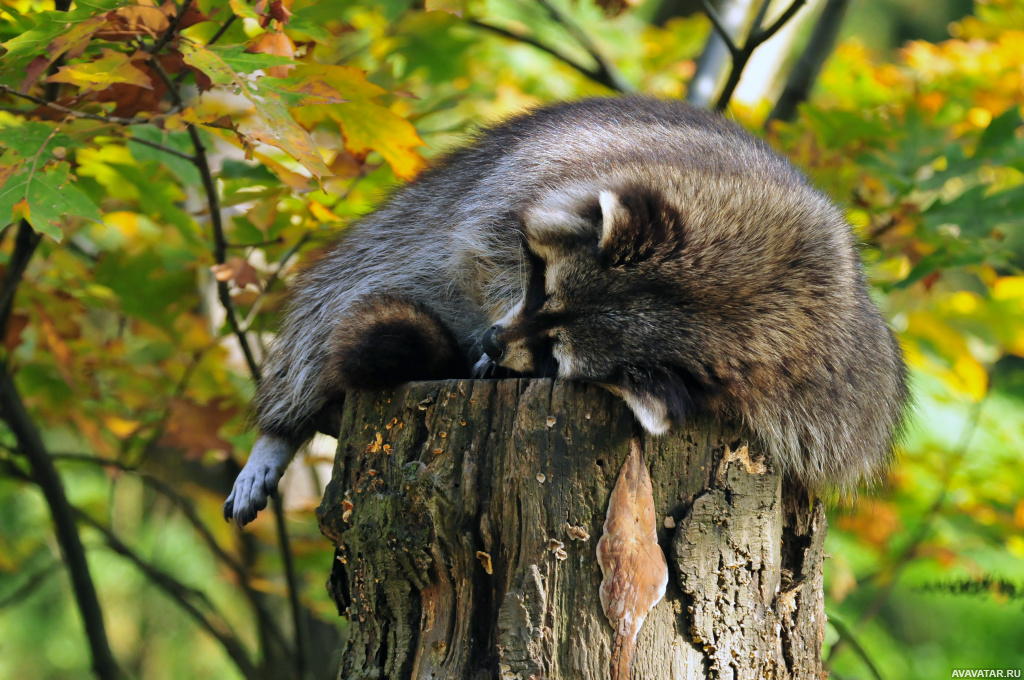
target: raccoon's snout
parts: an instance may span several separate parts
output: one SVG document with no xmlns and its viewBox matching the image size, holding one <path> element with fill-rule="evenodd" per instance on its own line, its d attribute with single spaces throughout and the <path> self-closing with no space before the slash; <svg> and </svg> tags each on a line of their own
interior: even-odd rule
<svg viewBox="0 0 1024 680">
<path fill-rule="evenodd" d="M 482 339 L 482 344 L 485 352 L 494 362 L 500 362 L 504 355 L 507 348 L 507 344 L 501 341 L 497 336 L 502 330 L 501 326 L 495 325 L 486 331 Z"/>
</svg>

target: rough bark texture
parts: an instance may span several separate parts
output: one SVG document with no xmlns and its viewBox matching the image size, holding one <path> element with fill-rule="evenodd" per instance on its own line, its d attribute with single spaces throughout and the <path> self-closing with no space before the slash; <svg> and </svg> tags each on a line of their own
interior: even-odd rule
<svg viewBox="0 0 1024 680">
<path fill-rule="evenodd" d="M 318 513 L 323 533 L 337 544 L 336 562 L 328 587 L 351 626 L 340 673 L 341 679 L 386 678 L 390 680 L 529 678 L 604 680 L 609 676 L 614 631 L 602 611 L 599 594 L 602 575 L 595 556 L 610 494 L 633 437 L 639 436 L 653 484 L 659 542 L 671 568 L 667 594 L 650 613 L 639 634 L 631 675 L 633 679 L 760 678 L 819 678 L 824 619 L 821 576 L 825 519 L 821 504 L 785 487 L 772 465 L 738 429 L 698 422 L 660 438 L 640 433 L 624 403 L 598 387 L 547 380 L 416 382 L 389 392 L 351 392 L 347 395 L 333 477 Z"/>
</svg>

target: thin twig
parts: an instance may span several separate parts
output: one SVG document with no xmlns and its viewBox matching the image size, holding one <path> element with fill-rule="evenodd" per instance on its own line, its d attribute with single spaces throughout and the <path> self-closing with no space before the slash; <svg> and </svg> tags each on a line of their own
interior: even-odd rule
<svg viewBox="0 0 1024 680">
<path fill-rule="evenodd" d="M 133 466 L 117 461 L 84 454 L 55 453 L 50 456 L 59 461 L 75 462 L 112 468 L 135 476 L 152 489 L 167 498 L 178 508 L 201 537 L 215 557 L 231 568 L 236 575 L 243 590 L 257 614 L 263 621 L 278 644 L 284 649 L 288 648 L 283 635 L 269 612 L 265 609 L 257 594 L 251 587 L 246 569 L 234 558 L 224 551 L 213 535 L 199 517 L 190 499 L 180 494 L 168 484 L 157 478 L 142 472 Z"/>
<path fill-rule="evenodd" d="M 242 325 L 243 330 L 248 333 L 266 297 L 270 291 L 272 286 L 279 280 L 289 261 L 311 237 L 313 233 L 312 231 L 306 231 L 296 243 L 283 254 L 279 261 L 277 269 L 271 274 L 263 288 L 253 303 L 249 313 Z"/>
<path fill-rule="evenodd" d="M 148 580 L 167 594 L 219 642 L 243 675 L 251 680 L 258 680 L 262 677 L 228 623 L 216 610 L 204 593 L 182 583 L 172 575 L 143 559 L 124 543 L 110 530 L 81 510 L 74 508 L 74 513 L 79 520 L 101 533 L 106 543 L 113 551 L 127 559 L 146 575 Z M 203 613 L 191 600 L 199 600 L 214 618 Z"/>
<path fill-rule="evenodd" d="M 22 93 L 6 85 L 0 84 L 0 92 L 32 102 L 44 107 L 67 115 L 76 118 L 100 121 L 120 125 L 131 125 L 150 124 L 157 120 L 170 116 L 182 110 L 176 107 L 164 113 L 145 118 L 129 118 L 107 115 L 94 114 L 73 109 L 28 94 Z M 27 114 L 32 112 L 23 112 Z"/>
<path fill-rule="evenodd" d="M 61 563 L 52 559 L 48 564 L 34 571 L 16 588 L 3 598 L 0 598 L 0 610 L 10 607 L 20 602 L 28 597 L 47 581 L 54 574 L 61 569 Z"/>
<path fill-rule="evenodd" d="M 772 25 L 767 28 L 760 31 L 757 35 L 757 40 L 755 46 L 763 43 L 772 38 L 778 31 L 784 25 L 799 11 L 806 2 L 806 0 L 794 0 L 789 6 L 776 20 Z M 766 1 L 765 8 L 769 4 Z"/>
<path fill-rule="evenodd" d="M 840 636 L 839 641 L 846 641 L 867 667 L 875 680 L 884 680 L 877 667 L 850 629 L 837 617 L 832 613 L 828 613 L 827 618 L 828 622 L 832 625 Z"/>
<path fill-rule="evenodd" d="M 588 67 L 580 63 L 568 56 L 530 36 L 519 34 L 497 26 L 473 18 L 469 18 L 465 21 L 470 25 L 519 42 L 530 45 L 544 52 L 569 66 L 583 75 L 612 89 L 617 89 L 613 83 L 604 81 L 599 70 Z"/>
<path fill-rule="evenodd" d="M 631 84 L 624 79 L 612 63 L 605 58 L 597 46 L 583 30 L 573 21 L 571 17 L 564 13 L 548 0 L 537 0 L 553 20 L 564 28 L 583 48 L 597 65 L 598 71 L 601 76 L 599 82 L 607 84 L 610 88 L 620 92 L 629 92 L 634 90 Z"/>
<path fill-rule="evenodd" d="M 213 253 L 216 264 L 222 264 L 226 262 L 227 243 L 224 233 L 219 196 L 209 164 L 205 146 L 196 127 L 188 124 L 187 128 L 194 150 L 194 164 L 199 172 L 207 199 L 214 245 Z M 240 326 L 228 286 L 227 281 L 217 281 L 218 297 L 224 309 L 227 320 L 240 345 L 251 373 L 258 384 L 261 380 L 261 372 L 246 335 Z M 176 85 L 157 61 L 151 58 L 147 62 L 164 82 L 175 105 L 181 106 L 183 101 Z"/>
<path fill-rule="evenodd" d="M 158 54 L 169 41 L 173 39 L 184 16 L 190 8 L 193 0 L 184 0 L 182 5 L 170 22 L 168 27 L 165 31 L 149 50 L 147 51 L 154 55 Z"/>
<path fill-rule="evenodd" d="M 183 159 L 192 163 L 195 163 L 195 157 L 191 155 L 161 144 L 137 137 L 128 137 L 127 140 L 130 143 L 136 143 L 156 149 Z"/>
<path fill-rule="evenodd" d="M 700 0 L 701 4 L 713 27 L 730 52 L 734 59 L 739 54 L 739 50 L 718 14 L 714 9 L 709 0 Z"/>
<path fill-rule="evenodd" d="M 121 677 L 121 673 L 111 652 L 107 638 L 103 616 L 77 527 L 72 506 L 68 502 L 61 479 L 43 443 L 39 433 L 27 412 L 7 369 L 3 367 L 0 371 L 0 411 L 16 437 L 20 450 L 29 462 L 32 477 L 43 493 L 54 521 L 56 537 L 68 570 L 91 650 L 93 669 L 96 675 L 103 680 L 115 680 Z"/>
</svg>

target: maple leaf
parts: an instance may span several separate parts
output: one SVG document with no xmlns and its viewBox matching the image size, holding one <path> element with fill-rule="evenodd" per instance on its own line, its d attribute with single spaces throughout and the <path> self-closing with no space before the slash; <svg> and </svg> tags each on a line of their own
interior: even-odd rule
<svg viewBox="0 0 1024 680">
<path fill-rule="evenodd" d="M 164 433 L 160 440 L 163 445 L 183 450 L 186 458 L 198 458 L 211 450 L 231 451 L 232 445 L 218 435 L 219 429 L 238 413 L 238 407 L 226 399 L 218 399 L 203 405 L 184 399 L 174 399 L 171 403 L 169 416 Z"/>
<path fill-rule="evenodd" d="M 657 540 L 657 527 L 652 485 L 638 438 L 632 438 L 629 445 L 629 454 L 621 469 L 610 498 L 603 533 L 597 547 L 597 558 L 603 574 L 600 595 L 603 611 L 615 630 L 610 674 L 611 680 L 627 680 L 636 648 L 636 638 L 648 613 L 664 597 L 669 577 L 667 562 Z"/>
<path fill-rule="evenodd" d="M 126 54 L 107 48 L 103 48 L 99 59 L 93 61 L 62 66 L 56 73 L 48 78 L 49 82 L 65 83 L 79 86 L 85 92 L 102 90 L 115 84 L 127 84 L 145 88 L 152 88 L 152 83 L 148 75 L 133 64 L 131 58 Z"/>
</svg>

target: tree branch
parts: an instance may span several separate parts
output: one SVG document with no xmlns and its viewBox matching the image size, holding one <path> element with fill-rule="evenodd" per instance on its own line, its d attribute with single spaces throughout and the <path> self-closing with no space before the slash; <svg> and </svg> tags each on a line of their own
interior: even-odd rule
<svg viewBox="0 0 1024 680">
<path fill-rule="evenodd" d="M 829 613 L 826 618 L 840 636 L 838 642 L 844 641 L 848 643 L 853 651 L 859 656 L 875 679 L 876 680 L 884 680 L 875 664 L 866 651 L 846 624 L 833 613 Z"/>
<path fill-rule="evenodd" d="M 128 137 L 126 142 L 135 143 L 150 147 L 180 158 L 195 164 L 196 160 L 195 156 L 191 155 L 152 141 L 137 137 Z"/>
<path fill-rule="evenodd" d="M 39 433 L 27 412 L 7 369 L 3 367 L 0 371 L 0 408 L 3 418 L 14 432 L 20 450 L 29 462 L 32 477 L 42 491 L 54 521 L 56 538 L 68 570 L 91 650 L 93 671 L 102 680 L 116 680 L 122 676 L 108 644 L 103 616 L 74 517 L 74 512 L 66 497 L 61 479 L 45 448 Z"/>
<path fill-rule="evenodd" d="M 596 45 L 574 21 L 555 6 L 548 0 L 537 0 L 553 20 L 564 28 L 583 48 L 597 65 L 597 70 L 601 77 L 598 81 L 619 92 L 630 92 L 634 90 L 633 86 L 624 79 L 612 63 L 606 59 Z"/>
<path fill-rule="evenodd" d="M 599 70 L 588 67 L 580 63 L 568 56 L 530 36 L 518 34 L 503 28 L 472 18 L 465 19 L 468 24 L 506 38 L 530 45 L 542 51 L 569 66 L 591 80 L 598 82 L 614 90 L 618 90 L 614 83 L 604 80 Z"/>
<path fill-rule="evenodd" d="M 753 52 L 762 44 L 769 39 L 803 7 L 807 0 L 793 0 L 790 5 L 770 27 L 763 30 L 760 26 L 771 0 L 765 0 L 760 7 L 753 26 L 744 45 L 737 54 L 733 54 L 733 61 L 729 76 L 718 99 L 715 109 L 720 112 L 726 109 L 739 82 L 743 71 Z"/>
<path fill-rule="evenodd" d="M 173 39 L 184 16 L 191 7 L 193 0 L 184 0 L 182 5 L 171 20 L 167 29 L 148 51 L 154 55 L 158 54 L 169 41 Z"/>
<path fill-rule="evenodd" d="M 156 586 L 165 592 L 176 602 L 221 644 L 225 651 L 246 678 L 250 680 L 258 680 L 262 677 L 227 622 L 218 614 L 213 606 L 202 592 L 183 584 L 170 574 L 144 560 L 118 538 L 114 533 L 82 511 L 74 507 L 74 514 L 81 521 L 102 534 L 106 543 L 113 551 L 129 560 Z M 197 599 L 206 607 L 213 616 L 212 620 L 193 603 L 191 599 Z"/>
<path fill-rule="evenodd" d="M 206 149 L 195 125 L 188 125 L 187 129 L 195 152 L 193 162 L 200 174 L 209 209 L 214 248 L 213 252 L 215 264 L 222 264 L 226 261 L 227 243 L 224 232 L 218 191 L 209 165 Z M 246 335 L 240 326 L 228 286 L 227 281 L 217 281 L 218 297 L 224 309 L 228 323 L 240 345 L 251 373 L 258 384 L 262 380 L 261 372 Z M 183 102 L 176 85 L 156 59 L 151 58 L 146 62 L 158 75 L 167 87 L 172 100 L 176 106 L 181 107 Z"/>
<path fill-rule="evenodd" d="M 246 569 L 223 549 L 197 514 L 191 501 L 164 482 L 155 477 L 142 472 L 133 466 L 117 461 L 84 454 L 55 453 L 50 456 L 57 461 L 75 462 L 111 468 L 134 475 L 153 490 L 169 499 L 182 513 L 204 541 L 214 556 L 229 567 L 235 573 L 246 596 L 256 613 L 277 643 L 284 649 L 288 648 L 283 635 L 273 618 L 260 601 L 256 592 L 252 590 Z"/>
<path fill-rule="evenodd" d="M 310 667 L 308 660 L 308 642 L 305 638 L 305 619 L 302 614 L 298 591 L 298 580 L 290 550 L 288 537 L 283 515 L 283 507 L 280 491 L 274 501 L 276 525 L 288 589 L 288 597 L 293 616 L 296 636 L 296 667 L 300 678 L 304 677 L 306 669 Z M 223 264 L 226 260 L 228 246 L 224 232 L 218 192 L 210 168 L 205 147 L 195 126 L 189 124 L 188 129 L 195 153 L 195 165 L 199 171 L 207 198 L 212 228 L 214 260 L 218 264 Z M 224 309 L 229 324 L 241 347 L 254 380 L 258 384 L 262 378 L 260 369 L 251 350 L 245 330 L 240 327 L 227 282 L 217 280 L 218 296 Z M 154 69 L 165 84 L 175 104 L 181 106 L 183 101 L 176 85 L 155 58 L 146 62 Z"/>
<path fill-rule="evenodd" d="M 825 61 L 832 52 L 847 8 L 850 0 L 827 0 L 804 51 L 790 73 L 783 91 L 768 117 L 766 126 L 773 120 L 789 121 L 794 117 L 798 104 L 807 99 Z"/>
<path fill-rule="evenodd" d="M 708 0 L 700 0 L 702 6 L 706 14 L 710 20 L 714 29 L 729 51 L 734 58 L 740 52 L 718 14 Z"/>
<path fill-rule="evenodd" d="M 149 124 L 161 118 L 167 117 L 178 112 L 180 108 L 176 107 L 164 113 L 145 118 L 129 118 L 107 115 L 94 114 L 80 111 L 63 106 L 32 95 L 22 93 L 6 85 L 0 84 L 0 92 L 35 103 L 39 105 L 75 118 L 93 120 L 120 125 L 132 125 Z M 18 112 L 23 115 L 30 114 L 30 111 Z"/>
<path fill-rule="evenodd" d="M 19 223 L 14 249 L 4 275 L 0 292 L 0 339 L 6 338 L 7 325 L 13 309 L 15 295 L 27 267 L 42 237 L 31 226 L 26 220 L 22 219 Z"/>
</svg>

